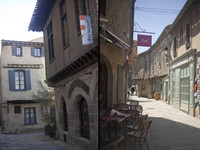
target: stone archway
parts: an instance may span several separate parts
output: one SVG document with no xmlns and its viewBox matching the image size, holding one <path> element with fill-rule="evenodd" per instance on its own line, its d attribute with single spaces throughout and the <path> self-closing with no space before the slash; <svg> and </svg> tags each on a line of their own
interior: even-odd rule
<svg viewBox="0 0 200 150">
<path fill-rule="evenodd" d="M 106 91 L 104 91 L 106 95 L 106 108 L 108 107 L 112 107 L 112 102 L 113 104 L 112 100 L 113 88 L 113 77 L 112 68 L 110 63 L 108 59 L 102 54 L 101 53 L 100 60 L 100 65 L 102 65 L 100 70 L 101 71 L 101 69 L 105 71 L 101 72 L 104 73 L 102 75 L 104 76 L 104 80 L 106 76 L 106 82 L 105 80 L 104 86 L 106 86 Z M 100 108 L 101 110 L 101 107 Z"/>
</svg>

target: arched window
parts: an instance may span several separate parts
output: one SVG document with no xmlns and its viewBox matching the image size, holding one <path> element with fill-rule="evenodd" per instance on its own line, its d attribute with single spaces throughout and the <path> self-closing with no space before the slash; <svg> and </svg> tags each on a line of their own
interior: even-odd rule
<svg viewBox="0 0 200 150">
<path fill-rule="evenodd" d="M 80 134 L 82 137 L 90 139 L 89 124 L 89 119 L 88 112 L 87 103 L 85 99 L 83 97 L 80 102 L 80 110 L 79 108 L 80 112 Z"/>
<path fill-rule="evenodd" d="M 64 100 L 63 101 L 63 115 L 64 127 L 64 131 L 68 131 L 68 126 L 67 113 L 66 104 Z"/>
</svg>

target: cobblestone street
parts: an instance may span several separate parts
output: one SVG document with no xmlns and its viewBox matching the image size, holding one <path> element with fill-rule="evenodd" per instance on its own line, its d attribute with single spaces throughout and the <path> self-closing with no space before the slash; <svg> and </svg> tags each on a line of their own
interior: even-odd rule
<svg viewBox="0 0 200 150">
<path fill-rule="evenodd" d="M 147 118 L 152 120 L 152 122 L 150 130 L 148 137 L 149 149 L 152 150 L 198 150 L 200 149 L 200 145 L 199 141 L 200 137 L 200 119 L 191 116 L 159 100 L 157 101 L 153 99 L 141 98 L 139 98 L 135 96 L 132 96 L 129 98 L 139 101 L 140 105 L 142 105 L 144 110 L 143 109 L 143 114 L 147 114 L 150 116 Z M 126 149 L 133 149 L 132 147 L 134 142 L 129 142 Z M 120 150 L 123 150 L 123 142 L 120 146 Z M 139 145 L 137 142 L 136 147 L 136 149 L 139 149 Z M 146 145 L 143 144 L 143 150 L 146 149 Z"/>
<path fill-rule="evenodd" d="M 0 137 L 0 150 L 78 150 L 77 148 L 71 147 L 72 146 L 68 144 L 58 140 L 55 140 L 51 138 L 48 136 L 44 135 L 44 133 L 35 133 L 17 134 L 2 134 L 1 132 Z"/>
</svg>

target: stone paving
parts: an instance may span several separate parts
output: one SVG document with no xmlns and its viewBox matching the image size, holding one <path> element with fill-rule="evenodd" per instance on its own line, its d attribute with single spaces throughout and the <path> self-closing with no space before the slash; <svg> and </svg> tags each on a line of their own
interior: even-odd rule
<svg viewBox="0 0 200 150">
<path fill-rule="evenodd" d="M 48 136 L 44 135 L 44 133 L 35 133 L 17 134 L 4 134 L 0 133 L 0 150 L 78 150 L 77 148 L 73 147 L 70 145 L 61 141 L 53 139 Z"/>
<path fill-rule="evenodd" d="M 152 123 L 150 131 L 148 137 L 149 149 L 152 150 L 200 150 L 200 119 L 191 116 L 174 107 L 163 102 L 159 100 L 157 101 L 153 99 L 141 98 L 136 97 L 138 96 L 131 96 L 130 99 L 133 99 L 139 101 L 140 105 L 142 105 L 144 109 L 142 114 L 147 114 L 150 116 L 147 118 L 152 120 Z M 133 149 L 133 142 L 128 142 L 126 145 L 126 150 L 131 149 Z M 124 147 L 122 142 L 120 145 L 120 150 L 124 150 Z M 145 145 L 143 143 L 142 148 L 143 150 L 147 149 Z M 136 149 L 139 149 L 139 145 L 137 142 L 136 147 Z"/>
</svg>

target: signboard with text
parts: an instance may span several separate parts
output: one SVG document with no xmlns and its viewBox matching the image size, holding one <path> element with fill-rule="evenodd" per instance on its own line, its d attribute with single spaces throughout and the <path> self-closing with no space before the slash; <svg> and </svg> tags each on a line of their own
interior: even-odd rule
<svg viewBox="0 0 200 150">
<path fill-rule="evenodd" d="M 152 36 L 146 35 L 142 35 L 138 34 L 137 42 L 137 46 L 140 46 L 151 47 L 152 41 Z"/>
<path fill-rule="evenodd" d="M 81 15 L 79 16 L 80 18 L 81 34 L 82 38 L 82 44 L 85 45 L 93 44 L 92 29 L 91 25 L 91 21 L 90 16 L 86 15 Z"/>
</svg>

